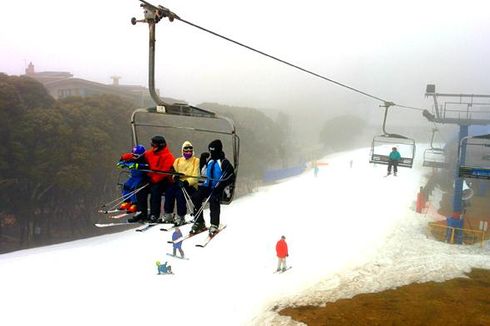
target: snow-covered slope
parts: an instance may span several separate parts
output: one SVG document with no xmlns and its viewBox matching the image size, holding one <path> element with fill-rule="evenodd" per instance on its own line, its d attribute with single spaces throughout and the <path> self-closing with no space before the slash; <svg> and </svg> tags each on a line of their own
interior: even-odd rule
<svg viewBox="0 0 490 326">
<path fill-rule="evenodd" d="M 2 324 L 11 326 L 36 324 L 49 325 L 276 325 L 295 323 L 270 311 L 272 307 L 295 302 L 312 303 L 352 296 L 360 292 L 377 291 L 417 281 L 442 280 L 459 275 L 473 266 L 490 268 L 488 248 L 449 246 L 427 238 L 424 217 L 413 213 L 414 200 L 424 178 L 421 163 L 413 169 L 401 168 L 397 177 L 384 177 L 386 167 L 367 164 L 369 149 L 362 149 L 330 156 L 323 159 L 329 166 L 322 166 L 316 179 L 312 171 L 275 185 L 264 187 L 252 195 L 236 200 L 232 205 L 222 208 L 222 222 L 229 226 L 204 249 L 194 246 L 205 238 L 205 233 L 184 242 L 183 248 L 189 260 L 179 260 L 165 255 L 172 247 L 166 242 L 172 235 L 154 228 L 144 233 L 130 231 L 57 245 L 0 255 L 0 302 Z M 272 274 L 276 267 L 275 242 L 285 234 L 290 253 L 287 263 L 294 268 L 283 274 Z M 157 275 L 155 260 L 170 262 L 175 275 Z"/>
</svg>

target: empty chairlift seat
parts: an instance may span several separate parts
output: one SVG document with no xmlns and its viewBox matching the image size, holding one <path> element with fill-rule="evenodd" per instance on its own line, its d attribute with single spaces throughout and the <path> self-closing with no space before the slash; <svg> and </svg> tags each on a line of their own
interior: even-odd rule
<svg viewBox="0 0 490 326">
<path fill-rule="evenodd" d="M 490 179 L 490 134 L 485 135 L 464 137 L 459 144 L 459 160 L 460 164 L 459 169 L 459 176 L 465 178 L 486 179 Z"/>
<path fill-rule="evenodd" d="M 448 164 L 445 150 L 441 148 L 429 148 L 424 151 L 423 162 L 423 167 L 442 168 L 447 168 Z"/>
</svg>

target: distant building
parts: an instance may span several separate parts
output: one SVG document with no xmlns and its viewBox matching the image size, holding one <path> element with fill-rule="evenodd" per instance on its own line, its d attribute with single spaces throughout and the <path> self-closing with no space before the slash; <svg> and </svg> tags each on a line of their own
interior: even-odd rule
<svg viewBox="0 0 490 326">
<path fill-rule="evenodd" d="M 71 96 L 79 96 L 84 97 L 105 94 L 115 95 L 132 101 L 138 106 L 145 107 L 155 105 L 151 97 L 147 88 L 142 86 L 134 85 L 121 85 L 118 80 L 122 77 L 116 76 L 112 76 L 113 84 L 104 84 L 78 78 L 73 78 L 72 74 L 68 72 L 47 71 L 41 72 L 36 72 L 31 61 L 25 71 L 25 75 L 41 82 L 48 91 L 55 99 L 59 99 Z M 184 101 L 167 98 L 163 100 L 168 103 L 183 103 Z"/>
</svg>

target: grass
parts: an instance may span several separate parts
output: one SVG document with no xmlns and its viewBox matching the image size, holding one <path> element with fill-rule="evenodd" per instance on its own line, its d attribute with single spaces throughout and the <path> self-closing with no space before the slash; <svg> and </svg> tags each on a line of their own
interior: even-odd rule
<svg viewBox="0 0 490 326">
<path fill-rule="evenodd" d="M 474 269 L 464 278 L 458 278 L 439 283 L 432 282 L 412 284 L 398 288 L 377 293 L 361 294 L 355 296 L 351 299 L 342 299 L 332 303 L 328 303 L 323 307 L 313 306 L 289 307 L 279 311 L 280 315 L 289 316 L 293 319 L 304 323 L 310 326 L 323 325 L 397 325 L 490 325 L 490 270 Z"/>
</svg>

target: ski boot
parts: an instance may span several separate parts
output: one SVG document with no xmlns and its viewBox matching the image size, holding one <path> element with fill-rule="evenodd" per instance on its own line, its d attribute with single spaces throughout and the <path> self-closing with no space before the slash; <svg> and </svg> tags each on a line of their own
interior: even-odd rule
<svg viewBox="0 0 490 326">
<path fill-rule="evenodd" d="M 127 210 L 128 213 L 135 213 L 137 210 L 137 206 L 134 204 L 132 204 Z"/>
<path fill-rule="evenodd" d="M 185 222 L 185 217 L 183 216 L 176 215 L 174 222 L 175 227 L 176 226 L 180 226 L 184 224 Z"/>
<path fill-rule="evenodd" d="M 201 222 L 195 222 L 192 227 L 190 231 L 190 234 L 196 234 L 201 232 L 205 230 L 206 228 L 205 224 Z"/>
<path fill-rule="evenodd" d="M 161 219 L 157 216 L 152 214 L 153 215 L 150 215 L 149 219 L 148 219 L 150 223 L 161 223 Z"/>
<path fill-rule="evenodd" d="M 163 223 L 167 223 L 170 224 L 174 223 L 174 218 L 172 213 L 164 213 L 163 218 Z"/>
<path fill-rule="evenodd" d="M 128 223 L 140 223 L 146 220 L 147 219 L 147 215 L 140 211 L 137 211 L 133 217 L 128 219 Z"/>
<path fill-rule="evenodd" d="M 211 225 L 209 229 L 209 236 L 212 237 L 218 233 L 219 231 L 219 230 L 218 226 L 214 225 Z"/>
<path fill-rule="evenodd" d="M 131 204 L 130 202 L 123 202 L 118 208 L 118 210 L 125 211 L 123 210 L 128 210 L 130 208 Z"/>
</svg>

